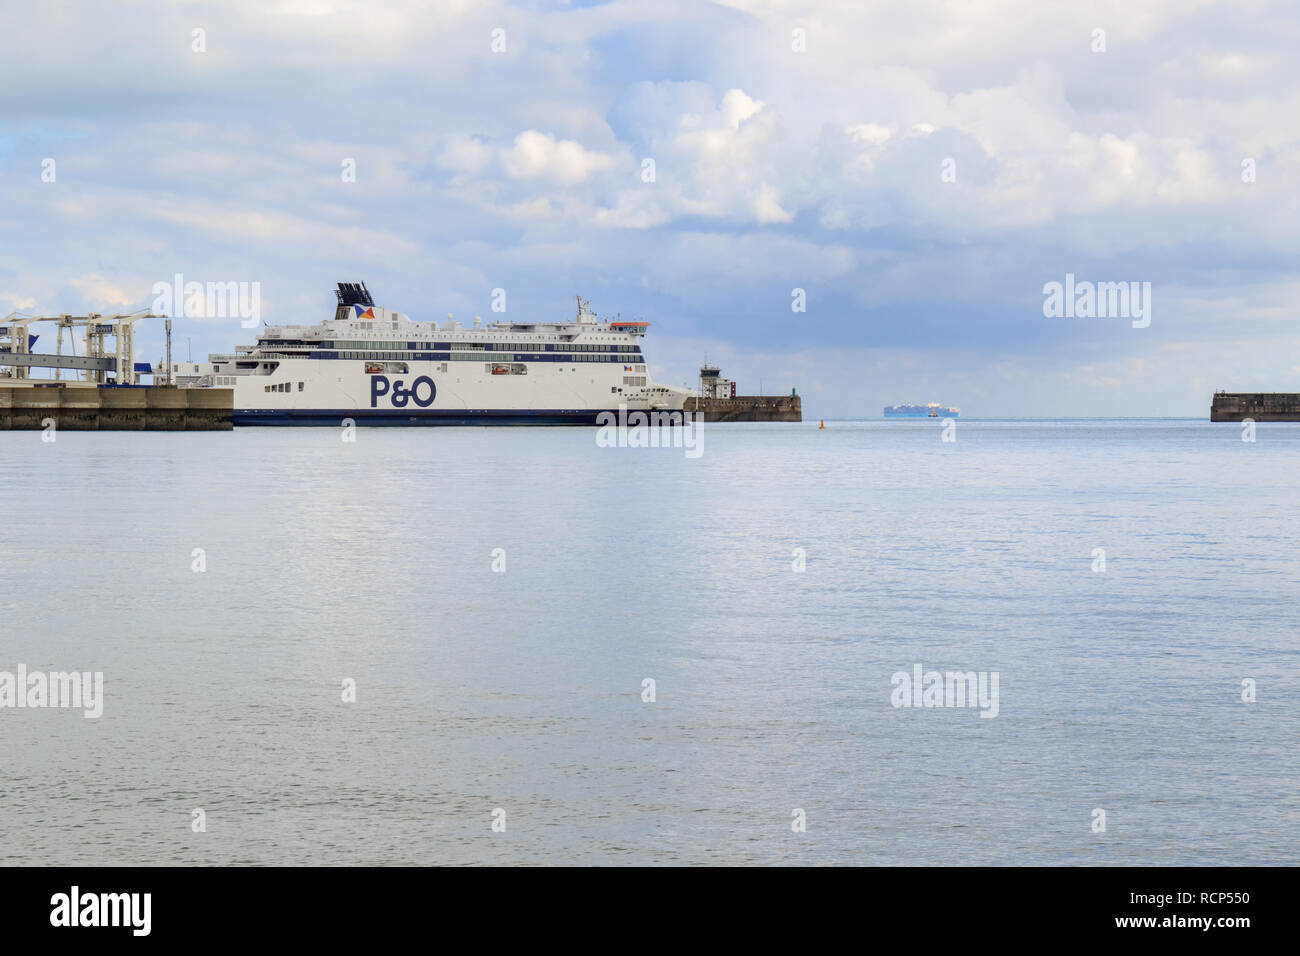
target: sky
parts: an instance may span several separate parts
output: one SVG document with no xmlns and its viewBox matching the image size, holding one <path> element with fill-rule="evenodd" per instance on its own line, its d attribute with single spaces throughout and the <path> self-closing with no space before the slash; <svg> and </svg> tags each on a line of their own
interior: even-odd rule
<svg viewBox="0 0 1300 956">
<path fill-rule="evenodd" d="M 719 364 L 743 394 L 800 392 L 806 418 L 878 417 L 890 402 L 945 402 L 969 417 L 1206 416 L 1213 391 L 1300 390 L 1300 10 L 1292 3 L 1155 0 L 1059 4 L 977 0 L 535 3 L 240 0 L 224 3 L 0 3 L 0 315 L 148 309 L 158 281 L 257 282 L 267 323 L 313 323 L 332 316 L 336 281 L 366 281 L 377 302 L 421 320 L 568 319 L 580 293 L 600 315 L 651 321 L 645 348 L 656 380 L 693 386 L 701 360 Z M 1148 326 L 1122 316 L 1045 315 L 1046 285 L 1074 282 L 1150 284 Z M 236 317 L 186 316 L 175 323 L 175 355 L 200 359 L 254 338 Z M 138 325 L 139 359 L 162 354 L 161 322 Z M 504 289 L 506 314 L 492 313 L 493 289 Z"/>
</svg>

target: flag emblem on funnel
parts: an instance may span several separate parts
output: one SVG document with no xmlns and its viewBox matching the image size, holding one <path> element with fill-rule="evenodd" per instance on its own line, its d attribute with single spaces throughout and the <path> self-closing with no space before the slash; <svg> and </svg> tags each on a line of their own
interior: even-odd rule
<svg viewBox="0 0 1300 956">
<path fill-rule="evenodd" d="M 373 307 L 364 307 L 361 305 L 354 304 L 353 308 L 354 308 L 357 318 L 366 319 L 375 319 Z"/>
</svg>

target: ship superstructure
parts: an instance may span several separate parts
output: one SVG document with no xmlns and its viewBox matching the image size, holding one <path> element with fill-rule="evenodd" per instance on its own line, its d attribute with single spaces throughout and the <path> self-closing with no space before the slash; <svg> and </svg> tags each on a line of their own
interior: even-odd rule
<svg viewBox="0 0 1300 956">
<path fill-rule="evenodd" d="M 568 321 L 522 321 L 482 323 L 477 317 L 468 329 L 455 322 L 415 322 L 406 314 L 377 306 L 364 283 L 339 283 L 334 317 L 315 325 L 264 326 L 255 345 L 237 347 L 233 354 L 211 354 L 209 362 L 185 367 L 185 386 L 234 388 L 235 424 L 338 424 L 347 417 L 359 424 L 593 424 L 603 410 L 680 410 L 692 391 L 654 383 L 649 377 L 641 344 L 650 323 L 642 321 L 599 320 L 580 296 L 575 318 Z"/>
</svg>

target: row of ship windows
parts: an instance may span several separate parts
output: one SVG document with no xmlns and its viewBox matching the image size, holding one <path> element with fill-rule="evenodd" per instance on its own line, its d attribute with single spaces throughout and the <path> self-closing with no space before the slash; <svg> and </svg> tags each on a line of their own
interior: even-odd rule
<svg viewBox="0 0 1300 956">
<path fill-rule="evenodd" d="M 277 347 L 298 346 L 326 349 L 384 350 L 490 351 L 537 352 L 601 352 L 640 353 L 640 346 L 631 344 L 498 343 L 390 341 L 343 340 L 310 342 L 302 340 L 283 340 L 265 339 L 259 341 L 258 345 L 273 349 Z"/>
<path fill-rule="evenodd" d="M 481 362 L 485 360 L 504 362 L 530 361 L 539 362 L 543 361 L 572 363 L 581 362 L 632 362 L 642 359 L 640 355 L 579 354 L 549 355 L 533 353 L 479 352 L 423 353 L 372 351 L 342 351 L 338 352 L 314 352 L 307 356 L 284 353 L 265 353 L 260 357 L 293 359 L 298 358 L 364 360 L 389 360 L 470 361 Z"/>
<path fill-rule="evenodd" d="M 484 366 L 485 370 L 491 374 L 527 374 L 527 369 L 525 365 L 516 364 L 512 365 L 494 364 L 489 363 Z M 293 383 L 287 382 L 264 386 L 264 392 L 269 393 L 276 392 L 285 393 L 293 391 Z M 633 386 L 645 386 L 647 382 L 647 376 L 623 376 L 624 385 Z M 403 365 L 381 369 L 391 374 L 408 374 L 409 368 Z M 218 384 L 224 382 L 233 385 L 234 379 L 218 379 Z M 297 392 L 304 391 L 304 382 L 297 382 Z M 448 372 L 444 364 L 439 371 Z M 637 366 L 638 371 L 644 371 L 644 366 Z"/>
</svg>

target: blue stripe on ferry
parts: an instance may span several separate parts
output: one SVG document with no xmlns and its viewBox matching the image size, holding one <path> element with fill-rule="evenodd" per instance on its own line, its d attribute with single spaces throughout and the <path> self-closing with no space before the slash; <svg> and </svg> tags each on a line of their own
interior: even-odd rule
<svg viewBox="0 0 1300 956">
<path fill-rule="evenodd" d="M 608 411 L 617 416 L 617 409 L 581 410 L 554 409 L 542 410 L 440 410 L 427 409 L 405 410 L 375 409 L 238 409 L 233 412 L 234 425 L 339 426 L 344 419 L 351 419 L 360 425 L 596 425 L 598 415 Z"/>
<path fill-rule="evenodd" d="M 644 357 L 638 353 L 611 354 L 601 353 L 514 353 L 506 352 L 484 353 L 483 359 L 453 360 L 450 352 L 419 352 L 403 353 L 399 350 L 387 350 L 401 353 L 399 359 L 391 359 L 380 355 L 363 358 L 341 358 L 339 350 L 313 350 L 305 355 L 296 357 L 319 360 L 368 361 L 429 361 L 446 362 L 450 361 L 519 362 L 554 362 L 576 364 L 589 364 L 573 359 L 575 355 L 597 356 L 597 362 L 644 364 Z M 385 350 L 374 350 L 381 353 Z"/>
</svg>

